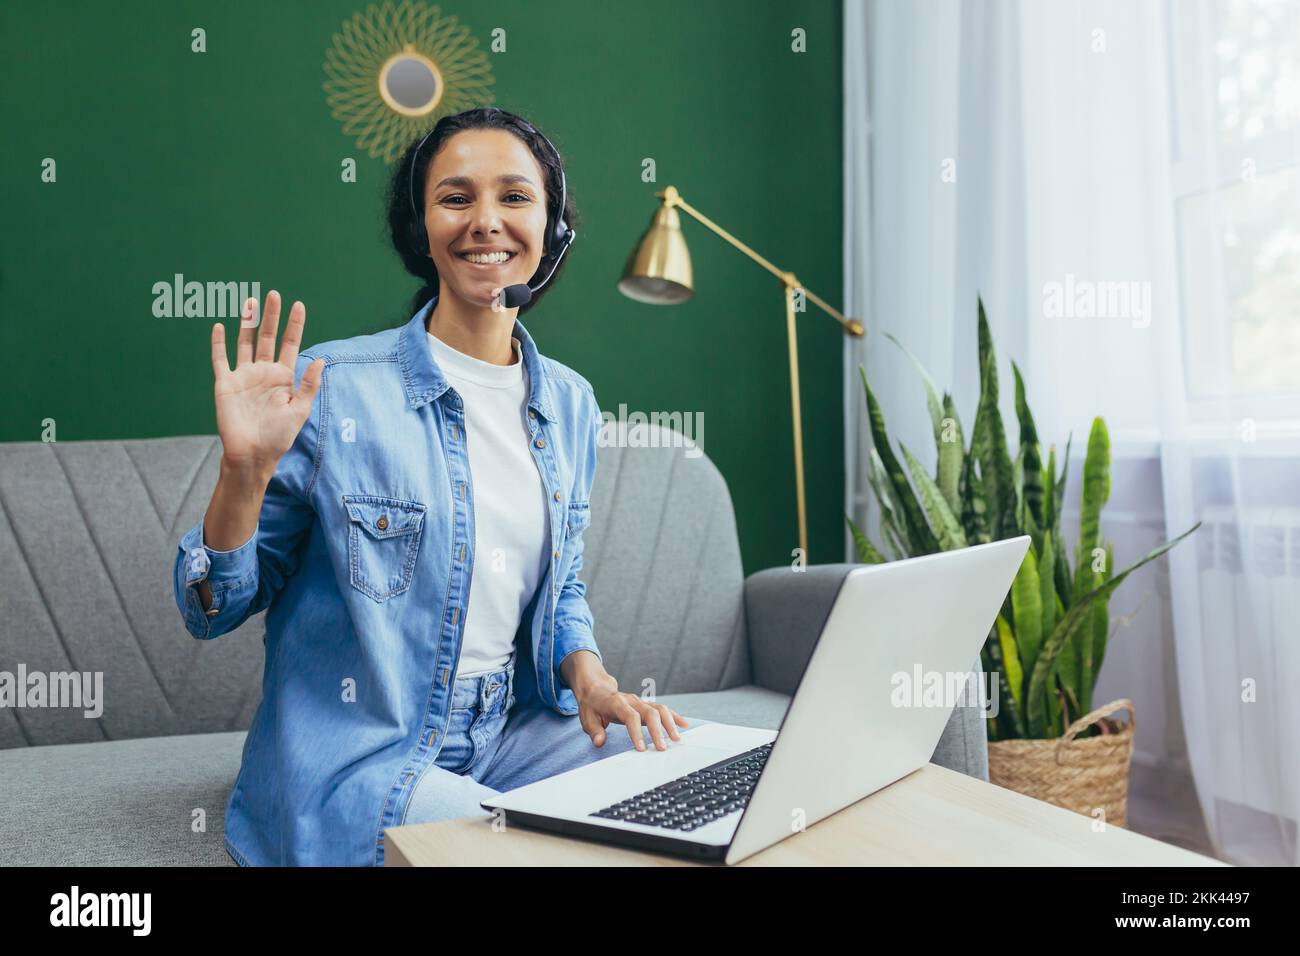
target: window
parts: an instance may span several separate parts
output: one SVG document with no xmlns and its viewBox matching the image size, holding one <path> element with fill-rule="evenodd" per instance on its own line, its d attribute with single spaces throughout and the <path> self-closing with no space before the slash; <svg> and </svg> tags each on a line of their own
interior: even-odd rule
<svg viewBox="0 0 1300 956">
<path fill-rule="evenodd" d="M 1185 383 L 1188 401 L 1245 398 L 1254 413 L 1268 419 L 1281 411 L 1280 399 L 1300 392 L 1300 163 L 1300 4 L 1283 0 L 1174 0 L 1170 17 L 1174 130 L 1172 178 L 1176 219 Z"/>
</svg>

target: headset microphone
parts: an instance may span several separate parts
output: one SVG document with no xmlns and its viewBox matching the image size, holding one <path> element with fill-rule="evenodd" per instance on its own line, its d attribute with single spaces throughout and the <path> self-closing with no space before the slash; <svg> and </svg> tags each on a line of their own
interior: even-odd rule
<svg viewBox="0 0 1300 956">
<path fill-rule="evenodd" d="M 545 135 L 522 119 L 514 117 L 529 131 L 537 134 L 550 149 L 559 169 L 561 186 L 556 216 L 552 217 L 548 211 L 547 226 L 544 236 L 543 260 L 552 255 L 554 260 L 545 277 L 535 285 L 522 282 L 502 288 L 500 299 L 505 308 L 517 308 L 530 302 L 533 296 L 546 285 L 576 236 L 576 231 L 569 226 L 564 217 L 567 187 L 562 160 L 554 146 Z M 434 130 L 430 130 L 412 155 L 408 185 L 410 203 L 414 217 L 411 224 L 410 244 L 422 257 L 429 254 L 428 240 L 423 223 L 423 217 L 416 206 L 414 188 L 414 176 L 419 154 Z M 500 113 L 500 108 L 486 107 L 490 111 Z"/>
<path fill-rule="evenodd" d="M 526 304 L 531 300 L 534 293 L 542 288 L 549 280 L 576 235 L 576 231 L 568 229 L 566 235 L 561 241 L 559 252 L 545 278 L 534 288 L 528 284 L 516 284 L 505 287 L 501 294 L 501 300 L 505 308 L 516 308 Z"/>
</svg>

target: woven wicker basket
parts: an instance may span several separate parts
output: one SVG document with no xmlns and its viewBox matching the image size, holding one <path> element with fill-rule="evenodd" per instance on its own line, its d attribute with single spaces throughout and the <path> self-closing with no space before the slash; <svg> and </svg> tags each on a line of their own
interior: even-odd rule
<svg viewBox="0 0 1300 956">
<path fill-rule="evenodd" d="M 1128 781 L 1135 729 L 1135 711 L 1131 700 L 1120 699 L 1094 710 L 1072 723 L 1060 738 L 993 741 L 988 744 L 989 780 L 995 784 L 1088 816 L 1098 808 L 1103 808 L 1105 823 L 1125 827 Z M 1101 722 L 1104 733 L 1079 740 L 1074 737 L 1095 722 Z M 1102 719 L 1119 710 L 1128 710 L 1130 720 L 1125 724 Z"/>
</svg>

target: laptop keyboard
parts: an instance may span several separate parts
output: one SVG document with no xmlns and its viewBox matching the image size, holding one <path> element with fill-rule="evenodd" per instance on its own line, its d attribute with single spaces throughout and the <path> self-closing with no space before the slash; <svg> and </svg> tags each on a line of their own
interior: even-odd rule
<svg viewBox="0 0 1300 956">
<path fill-rule="evenodd" d="M 774 743 L 770 742 L 736 756 L 716 763 L 635 795 L 588 815 L 677 830 L 689 831 L 708 824 L 721 817 L 743 809 L 747 803 Z"/>
</svg>

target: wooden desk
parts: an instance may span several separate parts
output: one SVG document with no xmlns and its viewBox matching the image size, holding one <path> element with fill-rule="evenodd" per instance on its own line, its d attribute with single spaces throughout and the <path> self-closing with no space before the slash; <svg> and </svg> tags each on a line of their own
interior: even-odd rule
<svg viewBox="0 0 1300 956">
<path fill-rule="evenodd" d="M 964 866 L 968 865 L 1225 866 L 1219 861 L 1113 826 L 1097 833 L 1090 818 L 930 763 L 921 769 L 738 864 L 743 865 L 812 866 L 869 865 Z M 386 829 L 385 866 L 641 866 L 683 866 L 712 865 L 508 825 L 495 831 L 491 818 L 479 817 Z"/>
</svg>

